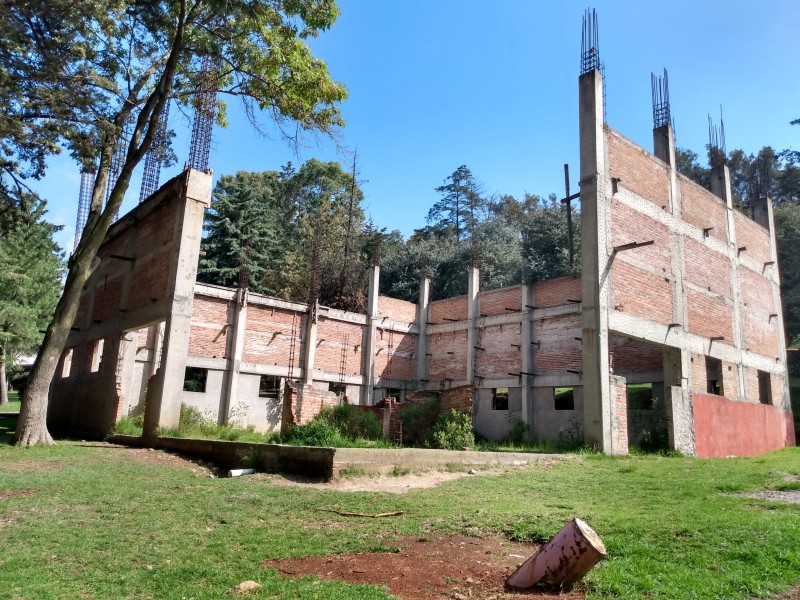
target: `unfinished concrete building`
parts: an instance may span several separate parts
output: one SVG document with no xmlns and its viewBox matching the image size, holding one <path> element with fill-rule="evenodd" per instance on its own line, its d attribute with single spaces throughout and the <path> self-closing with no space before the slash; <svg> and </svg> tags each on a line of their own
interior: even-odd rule
<svg viewBox="0 0 800 600">
<path fill-rule="evenodd" d="M 670 447 L 692 456 L 751 455 L 794 444 L 772 210 L 767 198 L 756 202 L 753 219 L 733 209 L 728 169 L 721 165 L 714 172 L 714 194 L 677 173 L 673 132 L 668 122 L 653 129 L 654 154 L 639 147 L 604 123 L 601 71 L 591 64 L 579 78 L 582 275 L 481 292 L 478 269 L 470 270 L 468 295 L 430 302 L 430 280 L 422 279 L 417 304 L 378 295 L 379 267 L 372 267 L 365 315 L 276 299 L 240 290 L 195 283 L 204 210 L 210 204 L 211 175 L 189 169 L 113 225 L 100 252 L 100 266 L 85 287 L 78 316 L 52 388 L 49 423 L 52 430 L 87 436 L 103 436 L 121 416 L 146 409 L 145 427 L 177 425 L 182 401 L 223 423 L 233 421 L 265 432 L 312 419 L 323 405 L 345 401 L 366 406 L 382 403 L 389 418 L 396 404 L 425 394 L 442 396 L 443 404 L 471 411 L 476 431 L 490 439 L 503 439 L 517 420 L 526 422 L 537 440 L 578 439 L 619 455 L 648 435 L 664 434 Z"/>
</svg>

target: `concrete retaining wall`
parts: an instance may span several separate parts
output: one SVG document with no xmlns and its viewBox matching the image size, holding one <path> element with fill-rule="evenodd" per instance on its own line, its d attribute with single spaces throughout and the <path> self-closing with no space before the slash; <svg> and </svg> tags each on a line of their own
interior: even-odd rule
<svg viewBox="0 0 800 600">
<path fill-rule="evenodd" d="M 334 449 L 313 447 L 212 440 L 169 438 L 160 437 L 150 444 L 146 443 L 142 438 L 131 436 L 116 435 L 109 438 L 110 442 L 129 446 L 148 447 L 172 451 L 188 456 L 209 461 L 225 469 L 244 467 L 251 456 L 260 455 L 261 467 L 265 472 L 297 474 L 312 478 L 330 479 L 333 475 Z"/>
</svg>

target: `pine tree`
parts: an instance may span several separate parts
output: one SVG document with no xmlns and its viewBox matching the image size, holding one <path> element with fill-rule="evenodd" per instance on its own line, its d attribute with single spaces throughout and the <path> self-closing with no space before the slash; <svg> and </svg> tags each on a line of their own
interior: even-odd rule
<svg viewBox="0 0 800 600">
<path fill-rule="evenodd" d="M 5 234 L 0 239 L 0 405 L 8 404 L 6 376 L 6 368 L 18 354 L 34 351 L 42 339 L 42 330 L 50 320 L 60 292 L 63 269 L 62 254 L 51 237 L 60 228 L 44 221 L 45 203 L 30 196 L 20 205 L 25 207 L 25 212 L 14 212 L 7 222 Z"/>
<path fill-rule="evenodd" d="M 295 234 L 292 225 L 293 207 L 287 204 L 280 190 L 280 175 L 273 170 L 261 173 L 239 172 L 235 175 L 222 175 L 215 188 L 210 209 L 206 212 L 204 224 L 205 234 L 200 250 L 205 253 L 199 264 L 198 281 L 231 287 L 244 286 L 256 292 L 280 297 L 285 288 L 285 255 L 295 242 Z"/>
</svg>

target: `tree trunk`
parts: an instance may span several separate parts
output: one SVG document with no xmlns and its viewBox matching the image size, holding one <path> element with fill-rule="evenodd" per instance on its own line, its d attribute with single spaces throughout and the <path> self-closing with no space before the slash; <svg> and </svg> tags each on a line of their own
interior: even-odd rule
<svg viewBox="0 0 800 600">
<path fill-rule="evenodd" d="M 0 406 L 9 406 L 7 381 L 6 372 L 5 351 L 0 349 Z"/>
<path fill-rule="evenodd" d="M 16 430 L 10 443 L 25 446 L 54 443 L 47 428 L 47 412 L 50 386 L 78 309 L 81 291 L 92 271 L 93 260 L 108 227 L 94 227 L 85 244 L 79 247 L 70 264 L 62 295 L 57 304 L 53 318 L 48 327 L 35 361 L 24 393 Z"/>
</svg>

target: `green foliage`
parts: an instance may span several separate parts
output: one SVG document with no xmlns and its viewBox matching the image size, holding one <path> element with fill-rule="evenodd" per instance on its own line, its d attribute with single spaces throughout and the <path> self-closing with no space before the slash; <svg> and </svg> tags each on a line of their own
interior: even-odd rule
<svg viewBox="0 0 800 600">
<path fill-rule="evenodd" d="M 436 421 L 439 414 L 440 402 L 438 398 L 431 398 L 416 402 L 406 402 L 401 405 L 398 413 L 402 424 L 403 444 L 412 446 L 421 447 L 430 445 L 430 431 Z"/>
<path fill-rule="evenodd" d="M 434 224 L 437 228 L 450 231 L 457 240 L 463 240 L 472 241 L 475 234 L 475 227 L 482 219 L 486 210 L 487 202 L 472 173 L 466 165 L 461 165 L 445 179 L 445 183 L 434 190 L 443 196 L 429 211 L 427 218 L 428 223 Z"/>
<path fill-rule="evenodd" d="M 431 433 L 431 437 L 435 446 L 442 449 L 457 450 L 472 449 L 475 444 L 474 434 L 472 428 L 472 419 L 470 415 L 452 409 L 443 413 L 438 417 Z"/>
<path fill-rule="evenodd" d="M 363 309 L 366 267 L 368 254 L 365 242 L 371 233 L 365 226 L 361 203 L 363 195 L 353 175 L 344 171 L 339 163 L 310 159 L 297 170 L 289 163 L 280 173 L 272 171 L 257 173 L 240 172 L 233 176 L 223 176 L 215 188 L 211 208 L 205 215 L 205 235 L 200 248 L 206 255 L 200 260 L 199 279 L 208 283 L 236 287 L 240 286 L 243 266 L 247 267 L 249 288 L 253 291 L 296 301 L 307 301 L 316 293 L 323 305 L 349 310 Z M 314 263 L 319 265 L 318 290 L 311 290 Z"/>
<path fill-rule="evenodd" d="M 325 407 L 311 422 L 301 425 L 295 425 L 280 436 L 281 443 L 296 445 L 331 447 L 392 447 L 390 443 L 381 439 L 381 425 L 377 419 L 372 413 L 351 405 L 342 405 L 335 407 Z"/>
<path fill-rule="evenodd" d="M 17 212 L 7 223 L 8 227 L 4 235 L 0 236 L 0 365 L 13 359 L 16 354 L 33 351 L 43 338 L 42 331 L 52 316 L 61 288 L 60 279 L 63 272 L 63 260 L 61 250 L 53 241 L 53 236 L 60 228 L 44 220 L 45 203 L 29 195 L 24 212 Z"/>
<path fill-rule="evenodd" d="M 296 235 L 291 226 L 296 212 L 293 206 L 283 201 L 278 172 L 249 173 L 240 171 L 235 175 L 222 175 L 215 186 L 210 209 L 205 213 L 204 222 L 205 235 L 200 248 L 206 254 L 199 260 L 198 279 L 205 282 L 232 287 L 239 287 L 242 265 L 249 271 L 249 288 L 255 292 L 278 296 L 286 289 L 284 269 L 285 255 L 296 243 Z"/>
<path fill-rule="evenodd" d="M 142 427 L 141 423 L 137 423 L 136 417 L 124 416 L 116 423 L 111 432 L 112 435 L 125 435 L 139 437 L 142 435 Z"/>
<path fill-rule="evenodd" d="M 293 426 L 285 433 L 281 435 L 281 442 L 286 444 L 323 447 L 341 447 L 346 446 L 343 436 L 337 428 L 325 419 L 319 417 L 306 424 Z"/>
<path fill-rule="evenodd" d="M 517 419 L 512 425 L 509 431 L 508 438 L 509 442 L 516 446 L 520 446 L 529 441 L 530 437 L 532 431 L 530 425 L 521 419 Z"/>
<path fill-rule="evenodd" d="M 350 404 L 342 404 L 335 407 L 325 408 L 321 411 L 321 418 L 327 421 L 340 431 L 345 437 L 362 438 L 370 440 L 375 440 L 381 437 L 382 427 L 380 422 L 373 412 Z"/>
</svg>

